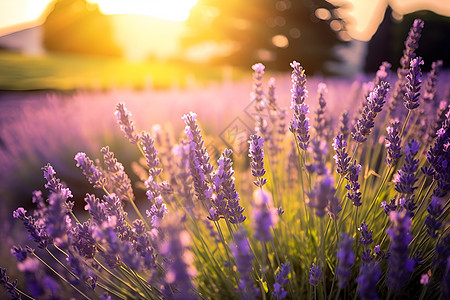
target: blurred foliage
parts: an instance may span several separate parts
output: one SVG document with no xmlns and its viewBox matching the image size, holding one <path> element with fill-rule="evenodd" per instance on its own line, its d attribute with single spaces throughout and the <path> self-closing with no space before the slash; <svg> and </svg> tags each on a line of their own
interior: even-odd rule
<svg viewBox="0 0 450 300">
<path fill-rule="evenodd" d="M 336 7 L 323 0 L 301 0 L 297 1 L 285 0 L 249 0 L 244 2 L 237 0 L 222 1 L 212 0 L 199 0 L 197 4 L 191 11 L 190 17 L 187 21 L 188 31 L 182 39 L 182 44 L 185 49 L 194 45 L 200 45 L 211 42 L 233 45 L 233 50 L 226 55 L 214 57 L 212 61 L 216 63 L 223 63 L 240 66 L 246 66 L 257 61 L 263 62 L 267 67 L 273 70 L 286 70 L 290 68 L 289 63 L 295 60 L 300 61 L 309 74 L 319 71 L 325 73 L 324 62 L 338 59 L 333 54 L 333 46 L 343 43 L 331 29 L 328 23 L 334 20 L 340 20 L 332 13 Z M 324 8 L 330 11 L 330 18 L 326 21 L 320 20 L 314 15 L 317 8 Z"/>
<path fill-rule="evenodd" d="M 423 70 L 429 70 L 432 62 L 439 60 L 443 60 L 445 69 L 450 67 L 450 40 L 446 37 L 450 37 L 450 17 L 445 17 L 429 11 L 418 11 L 410 14 L 404 15 L 400 22 L 392 18 L 392 10 L 389 6 L 382 21 L 376 33 L 368 44 L 368 50 L 365 65 L 365 72 L 375 72 L 378 68 L 382 61 L 388 61 L 392 63 L 392 69 L 395 70 L 399 67 L 400 62 L 400 58 L 405 47 L 404 42 L 413 21 L 418 18 L 422 19 L 425 23 L 417 52 L 417 55 L 423 58 L 425 63 Z"/>
<path fill-rule="evenodd" d="M 102 14 L 99 10 L 98 5 L 89 3 L 84 0 L 58 0 L 54 2 L 54 7 L 47 17 L 43 26 L 44 32 L 43 41 L 45 46 L 48 51 L 64 52 L 118 57 L 122 55 L 122 51 L 113 38 L 113 32 L 110 18 Z"/>
</svg>

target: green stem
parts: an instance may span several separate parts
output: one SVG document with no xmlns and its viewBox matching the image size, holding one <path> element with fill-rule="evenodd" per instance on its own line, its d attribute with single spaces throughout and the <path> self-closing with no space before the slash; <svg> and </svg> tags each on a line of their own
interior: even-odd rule
<svg viewBox="0 0 450 300">
<path fill-rule="evenodd" d="M 81 295 L 85 298 L 89 300 L 91 299 L 66 279 L 55 270 L 43 260 L 33 251 L 31 254 L 35 257 L 42 263 L 47 267 L 54 273 L 62 280 L 69 285 Z"/>
</svg>

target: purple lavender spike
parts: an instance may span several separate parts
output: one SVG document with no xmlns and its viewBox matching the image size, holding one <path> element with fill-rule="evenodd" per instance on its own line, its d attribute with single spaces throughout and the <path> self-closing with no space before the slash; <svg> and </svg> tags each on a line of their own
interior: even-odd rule
<svg viewBox="0 0 450 300">
<path fill-rule="evenodd" d="M 264 152 L 263 148 L 264 140 L 261 136 L 255 134 L 250 136 L 249 145 L 250 143 L 249 152 L 249 156 L 251 159 L 251 169 L 252 175 L 257 178 L 254 182 L 255 186 L 262 187 L 268 180 L 262 177 L 265 175 L 264 163 L 263 161 L 264 159 Z"/>
<path fill-rule="evenodd" d="M 313 263 L 311 268 L 309 272 L 309 280 L 310 284 L 316 286 L 322 279 L 322 271 Z"/>
<path fill-rule="evenodd" d="M 335 136 L 334 142 L 332 145 L 336 152 L 336 155 L 332 157 L 335 159 L 336 165 L 336 172 L 342 176 L 345 176 L 348 172 L 349 167 L 351 158 L 347 153 L 345 149 L 347 145 L 343 135 L 342 134 Z"/>
<path fill-rule="evenodd" d="M 385 140 L 385 146 L 387 150 L 387 155 L 385 160 L 387 164 L 391 166 L 395 165 L 402 155 L 401 149 L 402 149 L 401 145 L 400 130 L 400 122 L 396 121 L 395 121 L 393 122 L 392 122 L 390 127 L 387 127 L 387 131 L 388 135 Z"/>
<path fill-rule="evenodd" d="M 126 109 L 125 104 L 121 102 L 116 105 L 116 109 L 115 114 L 117 116 L 117 120 L 119 124 L 121 129 L 130 142 L 130 143 L 135 144 L 139 141 L 139 136 L 136 131 L 134 124 L 134 122 L 131 118 L 132 114 Z"/>
<path fill-rule="evenodd" d="M 309 133 L 310 125 L 309 120 L 306 116 L 309 112 L 309 106 L 306 104 L 304 102 L 307 96 L 308 92 L 306 88 L 306 76 L 303 68 L 298 62 L 294 61 L 290 64 L 293 69 L 291 77 L 292 81 L 291 98 L 291 107 L 294 111 L 294 114 L 291 120 L 289 130 L 294 134 L 296 141 L 301 149 L 305 150 L 308 148 L 310 136 Z"/>
<path fill-rule="evenodd" d="M 361 205 L 361 192 L 359 191 L 360 187 L 358 180 L 359 175 L 361 171 L 361 165 L 356 165 L 356 160 L 354 163 L 349 166 L 347 175 L 344 177 L 346 178 L 348 182 L 345 186 L 345 187 L 348 191 L 346 195 L 353 203 L 353 205 L 357 207 Z"/>
<path fill-rule="evenodd" d="M 394 177 L 393 181 L 395 184 L 395 190 L 400 193 L 405 194 L 409 197 L 413 195 L 418 186 L 414 186 L 418 179 L 414 176 L 417 170 L 419 165 L 419 159 L 414 159 L 418 152 L 419 148 L 419 142 L 413 140 L 407 144 L 404 151 L 406 153 L 405 162 L 401 169 L 402 170 L 398 170 Z"/>
<path fill-rule="evenodd" d="M 406 90 L 406 77 L 409 71 L 412 59 L 416 58 L 416 54 L 415 52 L 418 47 L 418 43 L 421 36 L 422 30 L 424 26 L 424 22 L 419 19 L 415 19 L 413 24 L 408 34 L 408 36 L 405 42 L 405 48 L 403 52 L 403 55 L 400 60 L 400 66 L 397 70 L 398 79 L 395 85 L 395 89 L 391 98 L 389 109 L 391 112 L 395 110 L 398 103 L 402 100 Z"/>
<path fill-rule="evenodd" d="M 367 224 L 363 222 L 358 230 L 360 232 L 361 236 L 359 240 L 359 243 L 365 247 L 369 246 L 373 241 L 372 237 L 373 231 L 373 230 L 369 232 Z"/>
<path fill-rule="evenodd" d="M 384 104 L 387 93 L 389 91 L 390 85 L 389 83 L 383 81 L 372 91 L 367 99 L 367 103 L 364 107 L 360 118 L 355 125 L 352 131 L 352 136 L 357 142 L 361 143 L 367 140 L 366 136 L 370 134 L 375 123 L 374 122 L 375 118 L 379 112 L 381 112 Z"/>
<path fill-rule="evenodd" d="M 285 264 L 283 263 L 282 262 L 280 268 L 276 275 L 275 281 L 276 281 L 273 286 L 275 291 L 271 294 L 278 300 L 279 299 L 283 299 L 287 296 L 287 292 L 284 288 L 284 286 L 288 284 L 289 280 L 288 276 L 290 271 L 290 264 L 289 262 Z"/>
<path fill-rule="evenodd" d="M 106 186 L 106 181 L 107 181 L 105 177 L 98 169 L 94 164 L 94 162 L 87 157 L 86 153 L 80 152 L 75 155 L 75 159 L 77 162 L 76 166 L 80 168 L 82 171 L 83 175 L 85 175 L 89 182 L 91 184 L 96 188 L 102 189 L 102 188 Z"/>
<path fill-rule="evenodd" d="M 409 72 L 406 78 L 407 81 L 406 86 L 406 90 L 405 94 L 403 98 L 405 107 L 410 110 L 416 109 L 419 105 L 418 101 L 420 94 L 419 92 L 421 87 L 421 74 L 420 65 L 424 64 L 423 60 L 419 57 L 411 60 L 411 64 Z"/>
</svg>

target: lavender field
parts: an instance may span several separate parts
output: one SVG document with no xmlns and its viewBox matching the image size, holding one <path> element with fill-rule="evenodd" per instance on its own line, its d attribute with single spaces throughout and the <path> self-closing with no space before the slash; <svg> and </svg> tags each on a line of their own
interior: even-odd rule
<svg viewBox="0 0 450 300">
<path fill-rule="evenodd" d="M 123 90 L 63 92 L 1 92 L 0 97 L 0 266 L 0 297 L 16 299 L 382 299 L 450 299 L 450 233 L 449 229 L 450 161 L 450 74 L 441 61 L 424 61 L 416 53 L 424 24 L 420 19 L 414 21 L 406 39 L 399 69 L 392 69 L 390 62 L 383 62 L 375 74 L 360 75 L 355 79 L 309 76 L 301 61 L 292 61 L 290 73 L 273 73 L 261 63 L 249 65 L 248 80 L 166 90 Z"/>
</svg>

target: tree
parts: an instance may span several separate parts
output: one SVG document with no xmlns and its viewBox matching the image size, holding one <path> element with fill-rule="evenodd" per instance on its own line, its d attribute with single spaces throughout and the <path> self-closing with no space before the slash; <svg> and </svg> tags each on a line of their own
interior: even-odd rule
<svg viewBox="0 0 450 300">
<path fill-rule="evenodd" d="M 244 1 L 236 0 L 200 0 L 191 11 L 191 15 L 187 21 L 188 31 L 183 38 L 182 44 L 186 50 L 191 46 L 209 42 L 231 45 L 231 50 L 224 55 L 214 57 L 212 61 L 215 62 L 247 67 L 257 61 L 264 62 L 271 70 L 286 70 L 290 68 L 289 63 L 295 60 L 299 61 L 311 75 L 315 71 L 326 72 L 324 65 L 325 61 L 337 60 L 333 53 L 333 46 L 343 42 L 338 37 L 337 33 L 331 30 L 329 23 L 334 20 L 341 21 L 331 13 L 336 7 L 323 0 L 248 0 Z M 317 8 L 326 9 L 330 14 L 320 20 L 315 14 Z"/>
<path fill-rule="evenodd" d="M 44 30 L 44 45 L 49 51 L 110 56 L 121 56 L 121 50 L 113 39 L 113 35 L 110 18 L 101 14 L 99 10 L 98 5 L 89 3 L 84 0 L 58 0 L 54 2 L 54 7 L 47 17 L 43 26 Z"/>
</svg>

